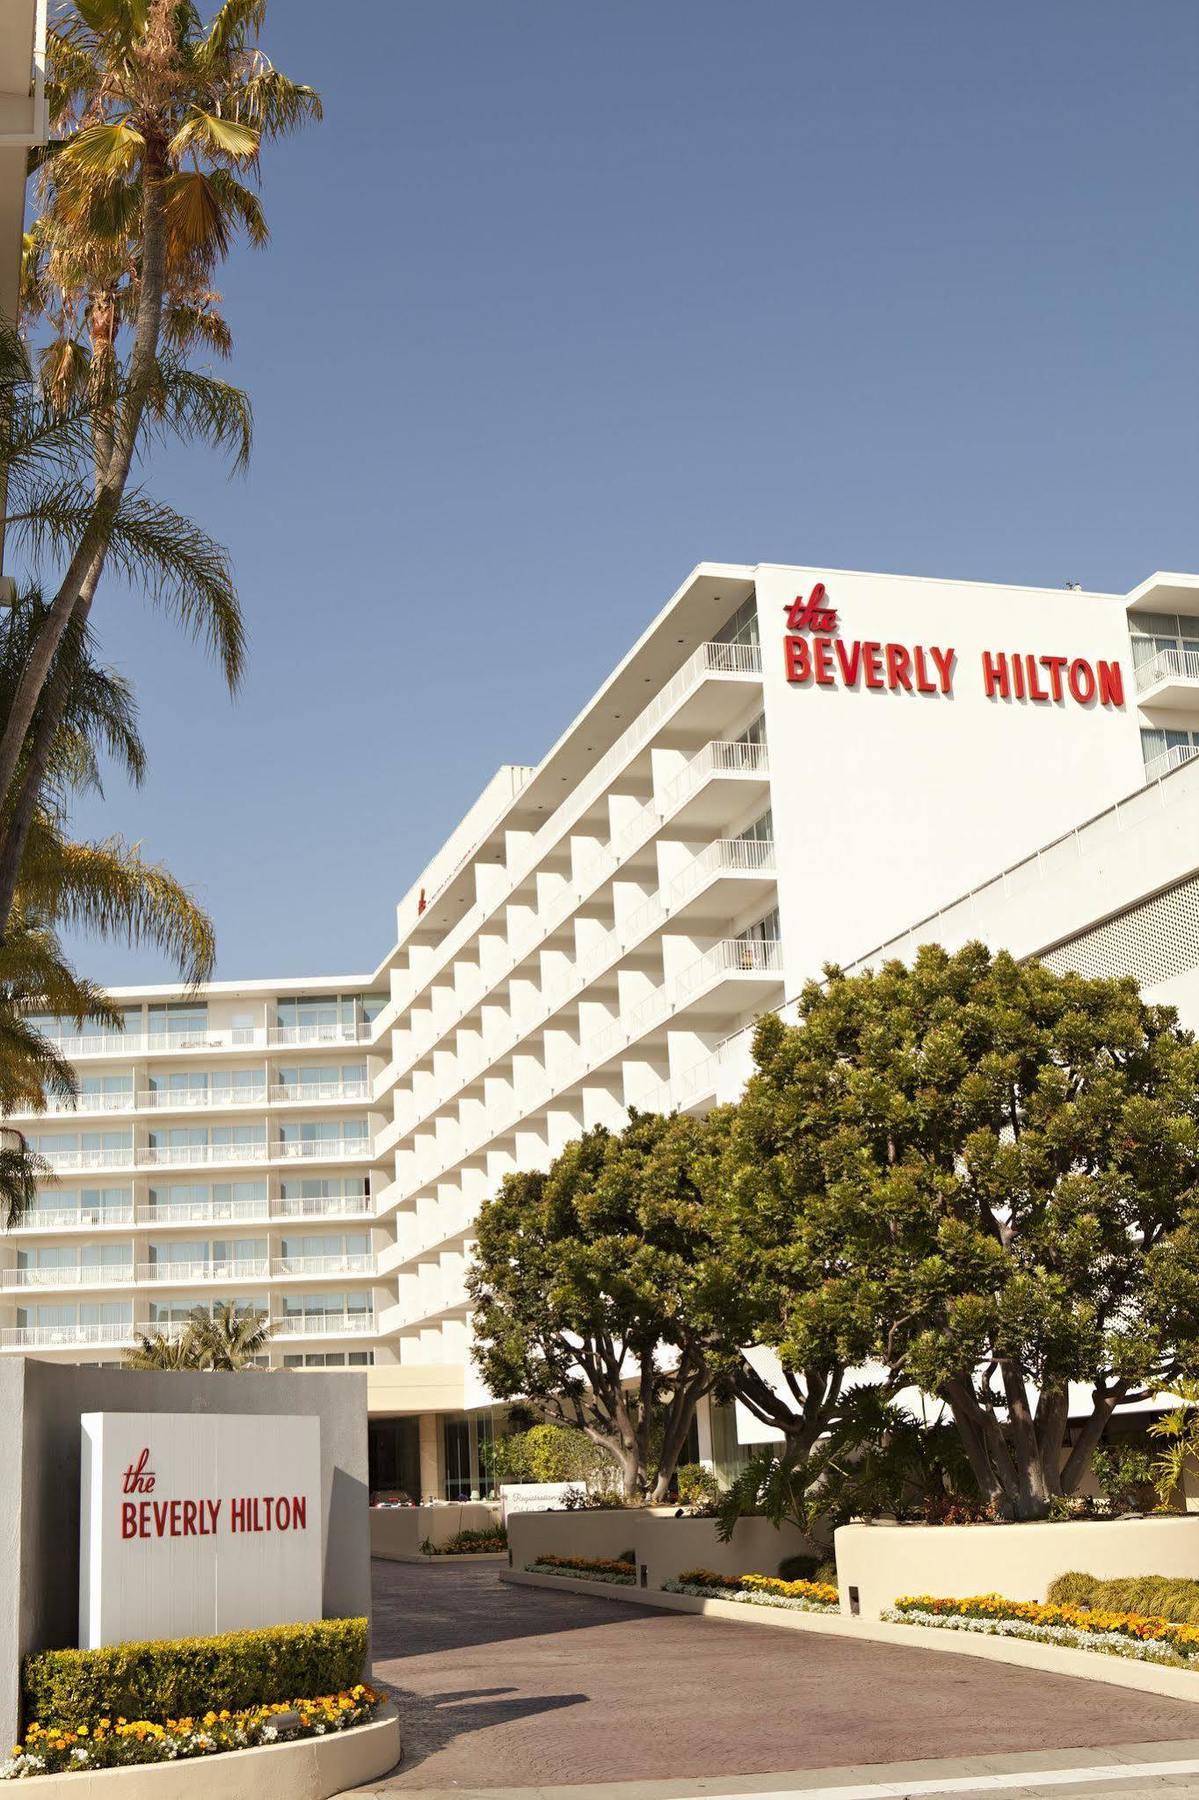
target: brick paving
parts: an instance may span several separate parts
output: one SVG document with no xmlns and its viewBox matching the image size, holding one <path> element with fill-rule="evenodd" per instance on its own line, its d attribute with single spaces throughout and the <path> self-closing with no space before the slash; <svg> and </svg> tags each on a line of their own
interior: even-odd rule
<svg viewBox="0 0 1199 1800">
<path fill-rule="evenodd" d="M 389 1779 L 370 1784 L 371 1793 L 528 1787 L 758 1774 L 1185 1740 L 1199 1737 L 1199 1710 L 1186 1702 L 957 1656 L 772 1630 L 768 1627 L 661 1612 L 603 1598 L 506 1586 L 498 1566 L 374 1563 L 375 1680 L 394 1694 L 400 1709 L 405 1761 Z"/>
</svg>

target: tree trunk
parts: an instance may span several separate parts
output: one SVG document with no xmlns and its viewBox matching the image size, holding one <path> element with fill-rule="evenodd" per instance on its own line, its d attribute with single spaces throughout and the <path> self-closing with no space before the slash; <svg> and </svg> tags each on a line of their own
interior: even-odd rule
<svg viewBox="0 0 1199 1800">
<path fill-rule="evenodd" d="M 60 646 L 90 575 L 93 594 L 107 554 L 108 535 L 125 491 L 139 431 L 156 368 L 166 283 L 165 179 L 170 172 L 164 147 L 147 142 L 144 176 L 141 285 L 128 375 L 109 464 L 101 473 L 95 507 L 32 649 L 0 739 L 0 801 L 10 802 L 13 783 L 38 704 Z M 0 913 L 0 942 L 6 932 L 15 886 L 10 869 L 19 862 L 8 842 L 13 824 L 9 817 L 0 833 L 0 861 L 7 872 L 8 904 Z"/>
</svg>

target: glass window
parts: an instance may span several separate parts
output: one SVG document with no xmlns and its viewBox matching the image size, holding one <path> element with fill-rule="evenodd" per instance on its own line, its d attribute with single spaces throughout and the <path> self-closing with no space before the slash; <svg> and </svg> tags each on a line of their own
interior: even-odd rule
<svg viewBox="0 0 1199 1800">
<path fill-rule="evenodd" d="M 133 1092 L 133 1076 L 131 1071 L 126 1073 L 101 1075 L 91 1074 L 84 1075 L 80 1081 L 80 1094 L 87 1096 L 119 1096 L 128 1095 Z"/>
<path fill-rule="evenodd" d="M 742 643 L 757 644 L 760 640 L 756 597 L 752 594 L 737 610 L 723 627 L 714 634 L 713 641 L 725 643 Z"/>
<path fill-rule="evenodd" d="M 280 1192 L 283 1200 L 293 1201 L 331 1199 L 366 1202 L 367 1186 L 365 1178 L 360 1176 L 342 1177 L 317 1177 L 285 1178 L 281 1181 Z"/>
<path fill-rule="evenodd" d="M 773 826 L 772 809 L 767 809 L 754 823 L 739 834 L 740 839 L 744 841 L 771 844 L 773 840 Z"/>
<path fill-rule="evenodd" d="M 766 745 L 766 735 L 765 716 L 761 714 L 732 741 L 749 745 Z"/>
<path fill-rule="evenodd" d="M 164 1035 L 173 1039 L 203 1038 L 206 1034 L 208 1025 L 208 1009 L 206 1003 L 175 1003 L 151 1005 L 148 1010 L 148 1028 L 151 1035 Z"/>
</svg>

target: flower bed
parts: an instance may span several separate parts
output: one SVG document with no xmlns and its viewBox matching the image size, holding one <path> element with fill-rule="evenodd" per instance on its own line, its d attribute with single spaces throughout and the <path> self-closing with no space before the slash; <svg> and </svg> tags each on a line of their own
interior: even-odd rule
<svg viewBox="0 0 1199 1800">
<path fill-rule="evenodd" d="M 240 1711 L 209 1711 L 199 1717 L 157 1721 L 102 1717 L 64 1729 L 31 1724 L 9 1760 L 0 1765 L 0 1779 L 27 1778 L 43 1774 L 97 1770 L 172 1761 L 326 1735 L 368 1723 L 382 1699 L 370 1686 L 359 1684 L 340 1694 L 271 1704 Z"/>
<path fill-rule="evenodd" d="M 882 1618 L 893 1622 L 1050 1643 L 1178 1667 L 1194 1667 L 1199 1656 L 1199 1626 L 1173 1623 L 1163 1617 L 1062 1604 L 1013 1601 L 994 1594 L 959 1598 L 904 1596 L 882 1611 Z"/>
<path fill-rule="evenodd" d="M 663 1591 L 734 1601 L 746 1604 L 772 1606 L 803 1611 L 831 1613 L 839 1609 L 838 1589 L 833 1584 L 803 1580 L 789 1581 L 757 1574 L 727 1576 L 703 1568 L 681 1572 L 678 1578 L 662 1582 Z"/>
<path fill-rule="evenodd" d="M 636 1586 L 636 1566 L 630 1561 L 561 1556 L 546 1554 L 525 1565 L 525 1572 L 560 1576 L 626 1586 Z"/>
<path fill-rule="evenodd" d="M 463 1530 L 442 1544 L 437 1544 L 426 1538 L 421 1545 L 422 1553 L 429 1556 L 440 1556 L 502 1553 L 508 1549 L 508 1540 L 506 1530 L 500 1526 L 492 1530 Z"/>
</svg>

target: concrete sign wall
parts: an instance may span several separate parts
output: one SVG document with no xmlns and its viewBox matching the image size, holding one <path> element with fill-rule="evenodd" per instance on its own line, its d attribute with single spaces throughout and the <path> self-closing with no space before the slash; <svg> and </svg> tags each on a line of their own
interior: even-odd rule
<svg viewBox="0 0 1199 1800">
<path fill-rule="evenodd" d="M 502 1484 L 499 1489 L 502 1518 L 505 1522 L 510 1515 L 521 1512 L 544 1511 L 563 1507 L 566 1495 L 572 1491 L 583 1492 L 586 1484 L 581 1482 L 559 1482 L 555 1483 L 536 1483 Z"/>
<path fill-rule="evenodd" d="M 322 1610 L 320 1424 L 317 1417 L 110 1413 L 81 1415 L 80 1608 L 79 1644 L 84 1648 L 137 1639 L 200 1635 L 256 1626 L 320 1619 Z"/>
</svg>

